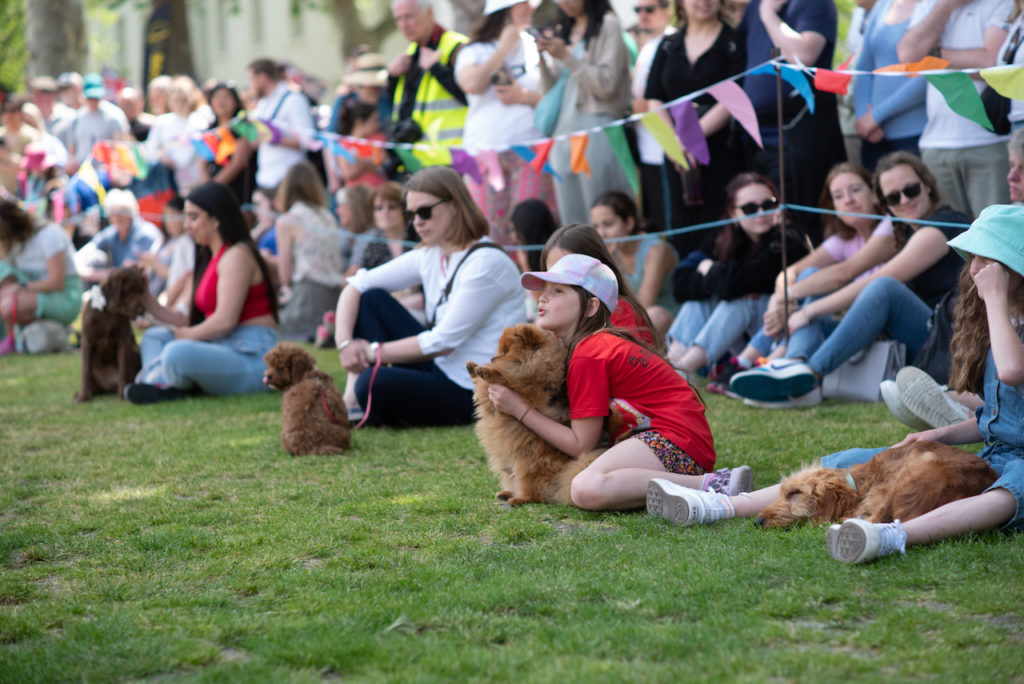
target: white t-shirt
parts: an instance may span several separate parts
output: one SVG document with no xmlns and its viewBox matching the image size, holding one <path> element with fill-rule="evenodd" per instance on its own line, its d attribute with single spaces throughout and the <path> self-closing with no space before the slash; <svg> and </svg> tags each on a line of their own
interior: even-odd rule
<svg viewBox="0 0 1024 684">
<path fill-rule="evenodd" d="M 504 105 L 498 98 L 495 87 L 491 85 L 482 94 L 467 94 L 468 109 L 463 134 L 463 146 L 472 153 L 477 150 L 521 143 L 543 137 L 534 127 L 534 108 L 526 104 Z M 533 37 L 523 32 L 518 46 L 510 52 L 505 61 L 505 68 L 510 76 L 520 85 L 534 92 L 541 91 L 539 69 L 540 56 Z M 497 42 L 467 44 L 458 51 L 455 69 L 456 76 L 468 65 L 478 65 L 487 61 L 497 49 Z"/>
<path fill-rule="evenodd" d="M 664 38 L 676 32 L 673 27 L 668 27 L 662 35 L 650 40 L 641 48 L 636 59 L 632 84 L 632 94 L 634 98 L 644 98 L 650 72 L 656 52 Z M 642 163 L 652 165 L 660 165 L 664 163 L 664 152 L 662 147 L 644 126 L 635 126 L 639 156 Z"/>
<path fill-rule="evenodd" d="M 279 82 L 270 95 L 259 100 L 253 112 L 254 117 L 263 120 L 271 120 L 283 128 L 282 135 L 291 136 L 293 128 L 308 131 L 315 128 L 309 101 L 303 94 L 291 91 L 283 82 Z M 275 188 L 283 179 L 289 169 L 294 165 L 305 159 L 306 154 L 304 150 L 264 142 L 259 145 L 257 156 L 256 184 L 262 188 Z"/>
<path fill-rule="evenodd" d="M 57 253 L 64 252 L 66 259 L 66 275 L 76 275 L 73 247 L 64 229 L 54 223 L 49 223 L 40 229 L 26 241 L 20 249 L 14 249 L 8 258 L 15 267 L 22 271 L 33 281 L 47 277 L 47 260 Z"/>
<path fill-rule="evenodd" d="M 457 271 L 451 292 L 446 302 L 436 306 L 453 271 L 467 254 L 468 249 L 454 252 L 445 264 L 440 247 L 422 247 L 407 252 L 371 270 L 361 270 L 347 281 L 361 293 L 373 288 L 380 288 L 392 292 L 422 284 L 427 318 L 435 315 L 436 326 L 417 335 L 420 348 L 425 355 L 451 349 L 451 353 L 432 359 L 438 367 L 453 383 L 470 390 L 474 385 L 466 369 L 467 360 L 482 364 L 489 363 L 496 351 L 499 339 L 505 328 L 525 321 L 524 291 L 520 284 L 519 270 L 512 258 L 491 247 L 475 250 L 464 265 Z"/>
<path fill-rule="evenodd" d="M 926 94 L 927 123 L 918 143 L 921 149 L 961 149 L 988 145 L 1007 140 L 1009 136 L 998 136 L 976 123 L 953 112 L 935 87 L 929 83 Z M 1007 19 L 1013 6 L 1013 0 L 974 0 L 969 4 L 959 7 L 952 12 L 939 41 L 940 48 L 949 49 L 977 49 L 984 46 L 984 32 L 990 25 L 1005 28 Z M 921 0 L 915 7 L 910 20 L 911 27 L 921 22 L 935 6 L 938 0 Z M 974 84 L 979 93 L 984 85 L 983 81 L 975 80 Z"/>
</svg>

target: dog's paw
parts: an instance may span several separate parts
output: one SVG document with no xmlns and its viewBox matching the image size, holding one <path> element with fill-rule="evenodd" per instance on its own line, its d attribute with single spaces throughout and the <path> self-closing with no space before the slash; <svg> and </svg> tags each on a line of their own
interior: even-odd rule
<svg viewBox="0 0 1024 684">
<path fill-rule="evenodd" d="M 496 493 L 495 497 L 501 500 L 508 500 L 514 497 L 514 493 L 508 490 L 501 490 Z"/>
<path fill-rule="evenodd" d="M 512 498 L 508 499 L 508 504 L 513 507 L 517 507 L 530 502 L 529 500 L 517 497 Z"/>
</svg>

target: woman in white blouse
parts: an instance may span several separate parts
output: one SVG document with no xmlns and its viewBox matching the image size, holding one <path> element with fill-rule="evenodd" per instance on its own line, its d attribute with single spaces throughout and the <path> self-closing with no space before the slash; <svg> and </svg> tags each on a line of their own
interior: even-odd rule
<svg viewBox="0 0 1024 684">
<path fill-rule="evenodd" d="M 447 167 L 431 167 L 414 174 L 405 185 L 405 206 L 422 245 L 370 271 L 361 271 L 349 279 L 338 301 L 335 337 L 341 364 L 349 373 L 345 396 L 351 419 L 357 419 L 369 408 L 368 421 L 375 424 L 455 425 L 473 421 L 472 385 L 465 362 L 488 363 L 496 351 L 498 340 L 504 328 L 524 321 L 524 298 L 515 261 L 487 237 L 488 225 L 457 172 Z M 388 293 L 422 285 L 428 327 L 424 327 Z"/>
</svg>

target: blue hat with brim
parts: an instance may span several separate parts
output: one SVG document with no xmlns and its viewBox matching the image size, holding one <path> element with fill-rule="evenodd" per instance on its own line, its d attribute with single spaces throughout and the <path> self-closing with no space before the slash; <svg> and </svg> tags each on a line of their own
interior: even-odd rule
<svg viewBox="0 0 1024 684">
<path fill-rule="evenodd" d="M 967 261 L 972 254 L 998 261 L 1024 277 L 1024 206 L 1008 205 L 993 205 L 984 209 L 967 230 L 946 243 L 954 249 Z"/>
</svg>

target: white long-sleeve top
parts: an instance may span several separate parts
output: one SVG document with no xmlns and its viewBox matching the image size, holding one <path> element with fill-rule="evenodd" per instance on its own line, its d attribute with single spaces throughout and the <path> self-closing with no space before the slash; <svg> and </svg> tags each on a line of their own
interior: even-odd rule
<svg viewBox="0 0 1024 684">
<path fill-rule="evenodd" d="M 432 359 L 438 367 L 453 383 L 470 390 L 473 385 L 466 368 L 466 361 L 488 364 L 496 352 L 499 339 L 504 329 L 525 320 L 524 292 L 520 284 L 519 270 L 510 256 L 496 249 L 487 248 L 475 250 L 457 272 L 447 301 L 437 304 L 454 269 L 466 256 L 468 249 L 453 253 L 446 261 L 440 247 L 424 247 L 409 251 L 372 270 L 362 270 L 347 281 L 361 293 L 376 287 L 392 292 L 418 285 L 423 287 L 427 320 L 436 320 L 434 327 L 419 334 L 418 341 L 423 354 L 432 354 L 450 349 L 452 353 Z"/>
</svg>

